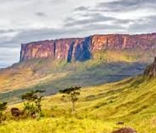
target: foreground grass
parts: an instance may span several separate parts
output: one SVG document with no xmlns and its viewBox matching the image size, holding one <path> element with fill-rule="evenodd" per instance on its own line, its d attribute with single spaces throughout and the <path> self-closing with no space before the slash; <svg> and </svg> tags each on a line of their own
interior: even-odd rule
<svg viewBox="0 0 156 133">
<path fill-rule="evenodd" d="M 12 121 L 14 122 L 9 122 L 7 125 L 3 126 L 0 127 L 0 132 L 3 133 L 81 133 L 79 132 L 86 133 L 106 133 L 112 131 L 112 130 L 114 126 L 112 123 L 103 122 L 98 120 L 83 119 L 69 118 L 62 117 L 58 118 L 45 118 L 38 121 L 36 120 L 18 121 L 19 122 Z"/>
<path fill-rule="evenodd" d="M 138 133 L 155 133 L 156 131 L 156 79 L 148 79 L 144 77 L 140 76 L 139 77 L 127 79 L 119 82 L 102 85 L 90 87 L 83 88 L 78 102 L 76 104 L 76 111 L 74 115 L 71 115 L 71 101 L 61 102 L 61 94 L 57 94 L 53 96 L 45 97 L 42 103 L 43 110 L 45 117 L 38 120 L 34 120 L 30 119 L 15 121 L 9 119 L 3 124 L 5 125 L 0 126 L 0 133 L 46 133 L 76 133 L 80 132 L 85 133 L 110 133 L 114 130 L 120 127 L 126 126 L 127 127 L 132 127 L 137 130 Z M 13 105 L 9 106 L 8 111 L 12 107 L 17 107 L 22 108 L 22 103 L 17 105 Z M 124 122 L 124 125 L 117 125 L 118 122 Z"/>
<path fill-rule="evenodd" d="M 156 129 L 156 118 L 143 120 L 143 119 L 139 122 L 134 122 L 127 123 L 123 126 L 116 125 L 114 121 L 104 121 L 96 119 L 92 119 L 86 118 L 80 119 L 73 117 L 74 118 L 60 117 L 58 118 L 43 118 L 39 120 L 30 120 L 12 121 L 6 122 L 5 125 L 1 126 L 0 127 L 0 132 L 3 133 L 81 133 L 79 132 L 86 133 L 110 133 L 115 130 L 121 127 L 133 127 L 139 133 L 155 133 Z"/>
</svg>

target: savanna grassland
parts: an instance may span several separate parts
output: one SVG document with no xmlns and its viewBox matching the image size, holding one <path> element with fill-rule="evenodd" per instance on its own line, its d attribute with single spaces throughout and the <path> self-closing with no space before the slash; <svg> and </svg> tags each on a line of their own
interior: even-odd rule
<svg viewBox="0 0 156 133">
<path fill-rule="evenodd" d="M 81 90 L 81 94 L 78 101 L 76 103 L 76 112 L 73 114 L 71 114 L 71 104 L 70 100 L 65 102 L 61 101 L 62 94 L 59 93 L 55 95 L 46 97 L 43 98 L 42 105 L 43 111 L 45 116 L 38 120 L 36 120 L 29 118 L 22 120 L 15 120 L 11 117 L 10 110 L 11 107 L 18 107 L 22 109 L 23 105 L 22 103 L 9 105 L 6 112 L 8 119 L 0 127 L 0 132 L 3 133 L 65 133 L 77 133 L 81 132 L 86 133 L 110 133 L 114 130 L 120 127 L 132 127 L 137 130 L 138 133 L 155 133 L 156 131 L 156 95 L 156 79 L 148 79 L 147 77 L 139 76 L 138 77 L 126 79 L 115 83 L 111 83 L 107 84 L 94 86 L 90 87 L 83 87 Z M 117 122 L 124 122 L 124 125 L 118 125 Z"/>
<path fill-rule="evenodd" d="M 142 73 L 144 69 L 149 63 L 141 61 L 136 62 L 138 57 L 134 56 L 130 56 L 133 54 L 128 54 L 123 52 L 123 54 L 119 54 L 118 52 L 107 52 L 107 54 L 101 53 L 95 53 L 93 59 L 83 62 L 76 62 L 68 63 L 65 61 L 48 59 L 36 59 L 18 63 L 8 68 L 0 70 L 0 92 L 2 92 L 0 95 L 0 100 L 11 101 L 17 101 L 17 97 L 18 97 L 29 90 L 42 89 L 46 89 L 46 95 L 54 94 L 65 87 L 77 86 L 88 87 L 121 80 L 125 78 L 135 76 Z"/>
</svg>

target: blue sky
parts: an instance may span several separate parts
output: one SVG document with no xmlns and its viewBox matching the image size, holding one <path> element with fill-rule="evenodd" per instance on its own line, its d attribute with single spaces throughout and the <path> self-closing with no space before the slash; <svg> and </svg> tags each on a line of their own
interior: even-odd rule
<svg viewBox="0 0 156 133">
<path fill-rule="evenodd" d="M 128 33 L 132 34 L 147 33 L 156 32 L 156 0 L 0 0 L 0 64 L 0 68 L 6 67 L 14 63 L 19 61 L 20 47 L 21 43 L 25 43 L 33 41 L 48 39 L 52 39 L 70 37 L 81 37 L 90 35 L 95 34 L 120 33 Z"/>
</svg>

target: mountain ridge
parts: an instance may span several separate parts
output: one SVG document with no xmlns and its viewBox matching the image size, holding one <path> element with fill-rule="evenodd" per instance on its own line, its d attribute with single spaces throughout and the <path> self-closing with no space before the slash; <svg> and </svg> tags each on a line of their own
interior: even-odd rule
<svg viewBox="0 0 156 133">
<path fill-rule="evenodd" d="M 153 50 L 154 54 L 155 53 L 156 49 L 156 33 L 152 33 L 150 34 L 140 34 L 135 35 L 123 34 L 114 34 L 98 35 L 98 34 L 87 37 L 81 38 L 65 38 L 61 39 L 40 41 L 32 42 L 24 44 L 21 44 L 20 61 L 24 61 L 32 59 L 44 58 L 48 58 L 49 57 L 55 60 L 64 60 L 68 62 L 75 61 L 85 61 L 96 57 L 94 57 L 96 52 L 106 51 L 111 50 L 131 50 L 138 49 L 142 51 L 147 50 Z M 152 57 L 156 56 L 152 53 Z"/>
</svg>

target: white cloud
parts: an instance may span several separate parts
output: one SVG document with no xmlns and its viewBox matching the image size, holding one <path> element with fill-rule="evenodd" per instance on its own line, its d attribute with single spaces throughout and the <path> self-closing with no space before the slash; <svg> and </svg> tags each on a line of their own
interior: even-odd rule
<svg viewBox="0 0 156 133">
<path fill-rule="evenodd" d="M 0 67 L 5 67 L 9 66 L 13 63 L 16 63 L 19 59 L 19 48 L 1 48 L 0 46 Z"/>
</svg>

